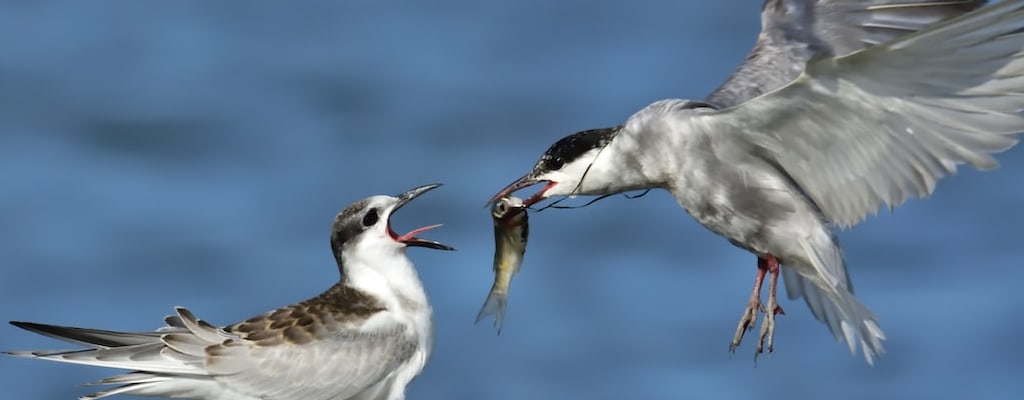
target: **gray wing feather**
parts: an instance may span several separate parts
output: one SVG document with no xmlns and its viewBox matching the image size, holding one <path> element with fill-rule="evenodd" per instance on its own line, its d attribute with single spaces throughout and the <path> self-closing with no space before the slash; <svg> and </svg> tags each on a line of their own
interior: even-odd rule
<svg viewBox="0 0 1024 400">
<path fill-rule="evenodd" d="M 80 350 L 25 351 L 8 353 L 16 356 L 31 357 L 67 363 L 126 369 L 137 371 L 105 379 L 93 384 L 98 385 L 117 384 L 121 386 L 81 397 L 85 399 L 96 399 L 121 394 L 165 396 L 193 393 L 217 393 L 220 389 L 203 368 L 204 353 L 202 348 L 227 338 L 218 335 L 218 331 L 202 321 L 197 321 L 185 308 L 177 308 L 177 315 L 166 318 L 167 325 L 154 332 L 143 332 L 129 333 L 31 323 L 12 322 L 15 326 L 57 339 L 88 347 Z M 214 343 L 202 341 L 204 338 L 218 338 Z M 191 331 L 186 327 L 195 327 L 197 331 Z"/>
<path fill-rule="evenodd" d="M 939 22 L 973 10 L 984 4 L 983 0 L 765 0 L 762 12 L 762 29 L 757 42 L 748 57 L 722 85 L 707 97 L 708 102 L 720 108 L 731 107 L 783 86 L 799 76 L 806 64 L 816 55 L 840 56 L 878 44 L 891 41 Z"/>
<path fill-rule="evenodd" d="M 145 332 L 131 333 L 21 322 L 11 322 L 15 326 L 57 339 L 86 346 L 88 349 L 70 350 L 41 350 L 9 353 L 13 355 L 44 359 L 68 363 L 137 370 L 162 374 L 205 375 L 202 366 L 202 352 L 195 354 L 180 353 L 173 348 L 168 349 L 164 337 L 196 337 L 194 332 L 175 327 L 164 327 L 158 332 Z M 179 314 L 187 311 L 179 307 Z"/>
<path fill-rule="evenodd" d="M 416 355 L 417 342 L 408 327 L 395 321 L 389 313 L 383 312 L 374 317 L 377 328 L 371 330 L 343 329 L 320 341 L 297 345 L 255 346 L 245 341 L 228 341 L 221 345 L 208 348 L 207 370 L 223 385 L 241 393 L 258 393 L 269 398 L 289 398 L 318 399 L 330 395 L 334 398 L 348 398 L 365 390 L 386 378 L 394 370 Z"/>
<path fill-rule="evenodd" d="M 826 237 L 808 236 L 797 240 L 803 248 L 810 265 L 787 265 L 782 270 L 787 293 L 790 299 L 803 298 L 815 317 L 826 324 L 837 339 L 847 344 L 851 354 L 855 354 L 859 342 L 866 361 L 870 364 L 884 353 L 883 342 L 886 338 L 878 324 L 876 315 L 865 306 L 854 296 L 847 270 L 839 247 L 833 243 L 834 237 L 830 235 Z"/>
<path fill-rule="evenodd" d="M 955 172 L 958 164 L 967 163 L 982 169 L 997 166 L 991 155 L 1015 145 L 1017 133 L 1024 131 L 1024 117 L 1019 113 L 1024 106 L 1024 1 L 1007 0 L 898 40 L 834 59 L 826 57 L 809 64 L 806 73 L 785 87 L 728 110 L 705 117 L 714 131 L 738 133 L 737 141 L 755 145 L 754 150 L 778 162 L 832 222 L 844 227 L 856 224 L 883 206 L 896 207 L 912 197 L 929 197 L 938 179 Z"/>
<path fill-rule="evenodd" d="M 382 312 L 372 316 L 374 330 L 344 328 L 328 337 L 301 345 L 282 343 L 271 346 L 260 345 L 198 319 L 185 308 L 176 308 L 177 314 L 166 319 L 167 325 L 154 332 L 126 333 L 29 323 L 13 323 L 18 326 L 44 335 L 90 347 L 83 350 L 15 352 L 9 354 L 70 363 L 136 370 L 129 373 L 101 380 L 98 385 L 121 385 L 82 398 L 100 398 L 119 394 L 200 398 L 292 398 L 315 399 L 331 395 L 347 398 L 374 385 L 416 354 L 417 342 L 406 326 L 395 321 L 389 313 Z"/>
<path fill-rule="evenodd" d="M 250 340 L 229 328 L 222 329 L 197 318 L 187 309 L 177 307 L 176 315 L 165 318 L 167 325 L 153 332 L 128 333 L 20 322 L 11 322 L 16 326 L 47 336 L 86 346 L 79 350 L 13 352 L 8 354 L 71 363 L 125 369 L 136 371 L 101 380 L 98 385 L 121 385 L 82 398 L 99 398 L 122 394 L 141 396 L 235 399 L 278 398 L 320 399 L 325 398 L 348 398 L 364 391 L 386 378 L 391 372 L 417 355 L 418 341 L 407 325 L 399 322 L 386 310 L 334 323 L 332 330 L 313 329 L 320 334 L 315 340 L 296 343 L 287 340 L 288 327 L 269 326 L 267 332 L 248 332 L 267 340 Z"/>
<path fill-rule="evenodd" d="M 97 349 L 152 343 L 159 340 L 160 333 L 144 332 L 136 332 L 132 333 L 83 328 L 68 327 L 51 325 L 28 322 L 12 321 L 11 325 L 48 337 Z"/>
</svg>

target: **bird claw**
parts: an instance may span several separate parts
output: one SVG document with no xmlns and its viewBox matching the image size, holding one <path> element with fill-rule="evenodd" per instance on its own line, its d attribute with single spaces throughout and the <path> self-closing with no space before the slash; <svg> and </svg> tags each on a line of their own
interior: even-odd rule
<svg viewBox="0 0 1024 400">
<path fill-rule="evenodd" d="M 755 355 L 755 361 L 758 354 L 763 353 L 766 347 L 769 354 L 773 352 L 774 342 L 775 316 L 778 314 L 785 314 L 783 308 L 776 303 L 775 298 L 770 296 L 768 302 L 767 309 L 772 309 L 771 313 L 765 312 L 765 317 L 762 321 L 760 330 L 759 339 Z"/>
<path fill-rule="evenodd" d="M 754 357 L 755 365 L 759 355 L 765 353 L 772 354 L 774 347 L 774 338 L 775 316 L 780 314 L 784 315 L 785 313 L 782 307 L 778 305 L 773 297 L 769 297 L 767 307 L 757 298 L 752 298 L 748 306 L 744 311 L 737 328 L 735 336 L 730 345 L 730 352 L 734 353 L 736 348 L 740 345 L 743 337 L 747 331 L 752 331 L 757 319 L 758 313 L 764 314 L 759 331 L 759 337 Z M 773 310 L 771 313 L 766 312 L 767 308 Z"/>
<path fill-rule="evenodd" d="M 744 334 L 748 331 L 752 330 L 756 322 L 758 313 L 759 311 L 764 310 L 759 298 L 753 297 L 741 316 L 735 335 L 730 345 L 730 352 L 735 352 L 735 349 L 741 344 Z"/>
<path fill-rule="evenodd" d="M 770 254 L 763 258 L 759 257 L 758 262 L 758 273 L 756 277 L 753 291 L 747 307 L 742 315 L 733 340 L 730 345 L 730 351 L 734 353 L 735 349 L 739 346 L 746 331 L 751 330 L 756 322 L 758 313 L 762 313 L 766 316 L 762 321 L 757 345 L 754 360 L 756 366 L 757 357 L 764 352 L 766 346 L 768 353 L 772 353 L 774 346 L 774 337 L 775 315 L 784 314 L 782 307 L 777 304 L 776 293 L 779 269 L 778 260 Z M 760 302 L 760 289 L 766 274 L 770 274 L 769 291 L 767 307 Z"/>
</svg>

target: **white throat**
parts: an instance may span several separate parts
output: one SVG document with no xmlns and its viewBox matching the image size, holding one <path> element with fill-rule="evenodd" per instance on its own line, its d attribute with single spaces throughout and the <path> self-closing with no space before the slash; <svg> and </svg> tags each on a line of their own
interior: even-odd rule
<svg viewBox="0 0 1024 400">
<path fill-rule="evenodd" d="M 668 188 L 675 184 L 676 178 L 681 167 L 690 160 L 684 159 L 685 154 L 684 147 L 697 145 L 690 140 L 686 123 L 691 115 L 713 110 L 705 107 L 693 108 L 695 103 L 687 100 L 670 99 L 655 102 L 631 116 L 612 141 L 596 155 L 581 188 L 585 192 L 589 189 L 597 194 L 617 193 L 632 190 L 654 188 Z M 608 188 L 602 193 L 598 193 L 598 188 Z"/>
<path fill-rule="evenodd" d="M 414 312 L 418 309 L 429 309 L 425 290 L 411 261 L 406 255 L 406 247 L 387 238 L 371 238 L 372 243 L 359 243 L 352 247 L 344 249 L 342 253 L 343 273 L 342 281 L 345 284 L 381 298 L 390 309 Z"/>
<path fill-rule="evenodd" d="M 564 183 L 556 190 L 552 190 L 549 195 L 606 195 L 642 189 L 667 186 L 667 166 L 651 154 L 651 150 L 645 147 L 643 135 L 638 135 L 623 131 L 603 148 L 592 150 L 571 165 L 566 166 L 563 170 L 549 175 L 553 181 Z"/>
<path fill-rule="evenodd" d="M 343 249 L 341 256 L 342 270 L 342 283 L 377 297 L 382 301 L 392 317 L 409 325 L 419 344 L 417 354 L 403 370 L 397 379 L 407 382 L 420 372 L 432 352 L 434 336 L 432 313 L 425 291 L 412 262 L 406 255 L 407 246 L 396 242 L 389 237 L 381 235 L 374 237 L 367 237 L 347 248 Z"/>
</svg>

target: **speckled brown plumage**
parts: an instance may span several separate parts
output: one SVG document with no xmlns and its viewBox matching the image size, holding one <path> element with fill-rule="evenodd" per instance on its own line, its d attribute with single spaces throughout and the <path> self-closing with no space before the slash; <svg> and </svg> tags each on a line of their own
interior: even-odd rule
<svg viewBox="0 0 1024 400">
<path fill-rule="evenodd" d="M 337 284 L 318 296 L 294 305 L 280 308 L 225 328 L 226 331 L 236 334 L 243 339 L 250 340 L 261 346 L 269 346 L 281 344 L 292 344 L 299 345 L 308 343 L 330 332 L 338 332 L 338 324 L 349 325 L 359 323 L 375 313 L 386 310 L 385 306 L 377 299 L 357 289 L 341 284 Z"/>
<path fill-rule="evenodd" d="M 395 196 L 376 195 L 354 202 L 336 216 L 331 233 L 331 244 L 342 280 L 318 296 L 221 328 L 204 321 L 183 307 L 175 307 L 175 314 L 164 319 L 166 325 L 151 332 L 120 332 L 13 321 L 15 326 L 86 347 L 67 351 L 23 351 L 10 354 L 25 357 L 132 370 L 96 383 L 115 386 L 81 398 L 95 399 L 118 395 L 216 400 L 303 400 L 308 399 L 383 400 L 404 398 L 405 387 L 423 369 L 430 354 L 433 335 L 431 312 L 422 284 L 404 250 L 408 245 L 450 251 L 451 246 L 412 236 L 431 227 L 398 237 L 390 229 L 389 220 L 393 212 L 420 195 L 441 185 L 431 183 Z M 239 291 L 242 299 L 261 294 L 245 285 Z"/>
</svg>

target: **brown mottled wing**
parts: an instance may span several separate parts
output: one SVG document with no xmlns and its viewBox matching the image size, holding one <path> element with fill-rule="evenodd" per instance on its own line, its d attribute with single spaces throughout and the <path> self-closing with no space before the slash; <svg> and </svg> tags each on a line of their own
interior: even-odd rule
<svg viewBox="0 0 1024 400">
<path fill-rule="evenodd" d="M 360 392 L 382 380 L 392 371 L 414 356 L 418 342 L 407 326 L 396 321 L 391 313 L 371 298 L 354 289 L 338 285 L 318 297 L 296 305 L 282 308 L 223 329 L 238 338 L 207 348 L 207 370 L 222 384 L 242 393 L 258 393 L 269 398 L 326 398 L 346 398 Z"/>
<path fill-rule="evenodd" d="M 708 102 L 720 108 L 732 107 L 783 86 L 798 77 L 808 61 L 816 55 L 841 56 L 878 44 L 891 41 L 953 17 L 958 16 L 982 6 L 985 0 L 765 0 L 762 12 L 762 29 L 757 42 L 747 58 L 722 85 L 707 97 Z"/>
</svg>

